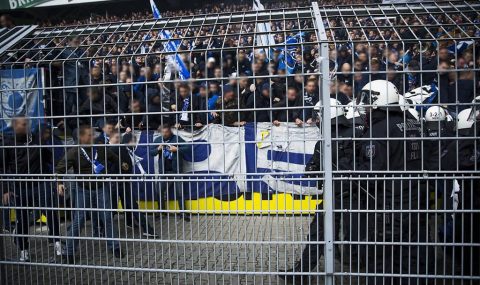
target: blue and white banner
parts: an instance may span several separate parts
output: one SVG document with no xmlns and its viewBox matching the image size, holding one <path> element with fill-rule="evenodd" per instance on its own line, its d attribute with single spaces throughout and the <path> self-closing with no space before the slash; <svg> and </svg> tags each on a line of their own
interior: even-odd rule
<svg viewBox="0 0 480 285">
<path fill-rule="evenodd" d="M 32 117 L 30 123 L 33 130 L 38 129 L 39 125 L 43 120 L 44 113 L 43 94 L 43 71 L 40 69 L 33 68 L 29 69 L 9 69 L 0 71 L 1 96 L 0 117 L 0 132 L 11 132 L 11 119 L 16 116 L 23 116 Z"/>
<path fill-rule="evenodd" d="M 308 127 L 299 127 L 292 123 L 283 123 L 279 126 L 274 126 L 270 123 L 257 123 L 257 125 L 246 125 L 245 130 L 246 149 L 247 179 L 247 191 L 266 192 L 280 192 L 309 195 L 319 194 L 316 180 L 308 180 L 300 179 L 304 174 L 305 166 L 312 157 L 314 151 L 314 147 L 320 136 L 319 130 L 316 126 Z"/>
<path fill-rule="evenodd" d="M 298 127 L 294 124 L 283 124 L 277 127 L 269 123 L 248 124 L 242 128 L 211 124 L 198 131 L 192 133 L 180 130 L 174 132 L 188 144 L 193 145 L 189 152 L 183 154 L 183 175 L 179 178 L 188 179 L 184 184 L 184 199 L 196 199 L 210 197 L 220 198 L 244 192 L 278 193 L 278 192 L 307 195 L 321 194 L 317 188 L 317 180 L 302 180 L 306 163 L 311 159 L 316 141 L 320 138 L 319 128 L 315 127 Z M 143 131 L 135 133 L 139 144 L 134 153 L 140 158 L 144 173 L 159 173 L 158 157 L 149 156 L 147 146 L 140 144 L 151 143 L 160 133 Z M 153 187 L 158 187 L 158 183 L 134 182 L 134 193 L 140 193 L 140 199 L 152 199 Z M 142 174 L 141 170 L 136 167 L 135 173 Z"/>
</svg>

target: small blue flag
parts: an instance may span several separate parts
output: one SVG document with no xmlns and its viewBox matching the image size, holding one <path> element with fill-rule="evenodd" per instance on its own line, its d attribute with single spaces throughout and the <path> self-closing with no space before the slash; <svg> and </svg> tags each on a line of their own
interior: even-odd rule
<svg viewBox="0 0 480 285">
<path fill-rule="evenodd" d="M 152 0 L 150 0 L 150 3 L 154 19 L 160 19 L 162 18 L 160 13 L 157 7 L 156 6 L 155 2 Z"/>
</svg>

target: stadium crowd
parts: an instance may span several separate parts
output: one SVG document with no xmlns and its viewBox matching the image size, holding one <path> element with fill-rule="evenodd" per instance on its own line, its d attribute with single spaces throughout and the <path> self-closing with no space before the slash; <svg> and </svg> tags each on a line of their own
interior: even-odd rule
<svg viewBox="0 0 480 285">
<path fill-rule="evenodd" d="M 97 34 L 35 39 L 28 43 L 30 50 L 16 54 L 14 66 L 41 66 L 46 68 L 49 87 L 45 95 L 48 116 L 53 116 L 50 125 L 57 133 L 73 137 L 75 142 L 88 148 L 70 147 L 62 160 L 52 161 L 31 158 L 53 157 L 48 147 L 34 153 L 19 147 L 14 158 L 3 149 L 3 171 L 17 175 L 49 173 L 66 174 L 118 173 L 134 175 L 135 156 L 131 154 L 136 141 L 133 130 L 158 130 L 162 133 L 150 148 L 151 156 L 159 155 L 160 171 L 168 177 L 158 188 L 158 196 L 163 195 L 161 189 L 172 187 L 177 197 L 183 195 L 174 174 L 181 174 L 182 153 L 189 151 L 183 141 L 172 132 L 171 127 L 194 132 L 211 123 L 235 127 L 255 122 L 270 122 L 274 125 L 294 122 L 298 127 L 317 124 L 315 108 L 320 99 L 318 67 L 319 51 L 314 26 L 310 19 L 269 21 L 276 46 L 256 49 L 256 22 L 195 26 L 170 28 L 170 42 L 176 42 L 178 54 L 172 56 L 164 53 L 166 41 L 162 33 L 154 28 L 143 30 L 117 32 L 111 29 Z M 324 22 L 330 42 L 330 96 L 346 109 L 353 102 L 371 104 L 363 101 L 366 89 L 371 97 L 374 90 L 367 86 L 374 81 L 389 81 L 409 105 L 422 96 L 421 104 L 427 105 L 412 117 L 420 124 L 430 105 L 440 106 L 444 119 L 456 119 L 465 110 L 469 111 L 480 87 L 479 73 L 480 57 L 480 32 L 473 23 L 480 24 L 480 14 L 449 13 L 445 14 L 411 14 L 394 18 L 357 17 L 325 18 Z M 105 183 L 82 181 L 75 190 L 73 221 L 68 233 L 69 237 L 78 237 L 84 225 L 87 213 L 81 209 L 95 207 L 84 202 L 98 200 L 98 208 L 111 209 L 118 197 L 112 197 L 112 191 L 119 195 L 126 206 L 133 209 L 139 207 L 132 201 L 130 189 L 113 189 Z M 52 134 L 41 133 L 34 136 L 28 135 L 27 118 L 19 117 L 12 120 L 15 136 L 3 138 L 4 146 L 43 145 Z M 122 256 L 111 211 L 100 211 L 98 219 L 105 230 L 93 234 L 108 237 L 109 245 L 117 258 Z M 165 12 L 165 17 L 207 13 L 250 10 L 250 5 L 213 6 L 200 11 Z M 57 252 L 65 253 L 66 261 L 71 264 L 76 244 L 74 239 L 68 239 L 65 251 L 55 238 Z M 133 211 L 130 220 L 141 225 L 146 235 L 155 236 L 146 218 Z M 17 210 L 17 234 L 28 232 L 28 213 Z M 354 110 L 349 118 L 368 129 L 373 123 Z M 9 203 L 12 198 L 10 189 L 31 189 L 31 187 L 4 186 L 4 202 Z M 136 14 L 125 18 L 99 18 L 99 22 L 146 18 L 146 14 Z M 17 242 L 24 261 L 28 240 L 24 236 Z M 283 2 L 269 8 L 300 6 L 308 2 Z M 190 78 L 180 79 L 179 60 L 187 67 Z M 338 168 L 350 169 L 344 159 L 349 154 L 338 155 Z M 30 194 L 26 192 L 18 198 L 17 204 L 28 203 Z M 66 186 L 60 182 L 56 185 L 58 193 L 64 195 Z M 406 118 L 392 115 L 392 121 L 401 124 Z M 91 18 L 61 25 L 91 23 Z M 57 236 L 56 222 L 51 222 L 51 235 Z M 58 219 L 53 210 L 46 217 L 52 221 Z M 403 153 L 389 157 L 403 162 Z M 411 170 L 424 170 L 417 163 Z M 43 190 L 48 195 L 48 186 L 42 184 Z M 384 103 L 398 104 L 398 99 Z M 404 170 L 401 165 L 391 170 Z M 424 137 L 420 132 L 411 136 Z M 303 272 L 311 268 L 298 268 Z M 94 231 L 100 227 L 94 224 Z"/>
<path fill-rule="evenodd" d="M 142 11 L 133 12 L 129 15 L 121 14 L 117 14 L 109 10 L 109 14 L 104 15 L 100 15 L 93 13 L 89 17 L 79 18 L 78 19 L 66 18 L 57 19 L 50 17 L 47 19 L 39 21 L 39 25 L 47 27 L 50 26 L 68 26 L 125 21 L 143 20 L 152 18 L 152 14 L 150 9 L 146 9 Z M 166 18 L 211 14 L 234 12 L 244 12 L 252 10 L 252 3 L 249 1 L 245 2 L 240 0 L 240 3 L 226 3 L 222 2 L 218 3 L 205 3 L 202 8 L 194 9 L 161 10 L 162 16 Z M 295 1 L 262 1 L 266 9 L 283 9 L 303 7 L 310 5 L 312 1 L 306 0 L 299 0 Z M 355 0 L 342 0 L 333 2 L 331 1 L 322 0 L 317 2 L 321 5 L 341 5 L 358 4 L 379 3 L 382 1 L 374 0 L 363 1 Z"/>
</svg>

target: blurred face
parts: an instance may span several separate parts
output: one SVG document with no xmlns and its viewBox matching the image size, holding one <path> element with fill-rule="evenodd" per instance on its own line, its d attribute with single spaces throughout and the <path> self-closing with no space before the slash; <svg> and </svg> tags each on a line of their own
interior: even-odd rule
<svg viewBox="0 0 480 285">
<path fill-rule="evenodd" d="M 162 128 L 161 134 L 162 132 L 162 137 L 165 139 L 170 138 L 172 136 L 172 132 L 170 128 Z"/>
<path fill-rule="evenodd" d="M 294 101 L 297 97 L 297 91 L 293 89 L 288 89 L 287 97 L 289 101 Z"/>
<path fill-rule="evenodd" d="M 351 71 L 351 65 L 349 63 L 345 63 L 343 64 L 341 69 L 342 73 L 347 74 Z"/>
<path fill-rule="evenodd" d="M 92 100 L 95 100 L 99 98 L 100 95 L 99 94 L 97 91 L 91 89 L 87 92 L 87 96 Z"/>
<path fill-rule="evenodd" d="M 137 113 L 141 112 L 141 104 L 138 100 L 134 100 L 131 104 L 131 108 L 132 112 Z"/>
<path fill-rule="evenodd" d="M 122 71 L 119 76 L 119 80 L 122 82 L 126 82 L 127 78 L 127 73 Z"/>
<path fill-rule="evenodd" d="M 246 78 L 241 78 L 239 81 L 240 88 L 246 88 L 248 84 L 248 79 Z"/>
<path fill-rule="evenodd" d="M 439 50 L 439 59 L 442 60 L 447 60 L 449 57 L 448 49 L 444 48 L 443 48 Z"/>
<path fill-rule="evenodd" d="M 180 87 L 179 90 L 179 94 L 182 98 L 186 98 L 189 94 L 189 92 L 188 88 L 184 87 Z"/>
<path fill-rule="evenodd" d="M 11 26 L 11 22 L 8 18 L 7 16 L 3 15 L 0 18 L 0 23 L 1 27 L 3 27 L 7 28 Z"/>
<path fill-rule="evenodd" d="M 311 94 L 315 92 L 316 90 L 316 86 L 315 82 L 311 81 L 309 81 L 306 86 L 306 91 Z"/>
<path fill-rule="evenodd" d="M 110 137 L 114 132 L 114 125 L 110 124 L 105 124 L 103 128 L 102 127 L 103 132 L 109 136 Z"/>
<path fill-rule="evenodd" d="M 78 38 L 73 38 L 69 43 L 70 47 L 76 48 L 77 47 L 80 45 L 80 42 Z"/>
<path fill-rule="evenodd" d="M 202 86 L 199 90 L 199 92 L 200 96 L 205 97 L 207 97 L 207 89 L 203 87 Z"/>
<path fill-rule="evenodd" d="M 27 134 L 28 130 L 28 120 L 25 118 L 18 118 L 14 120 L 13 127 L 15 134 L 19 135 L 23 135 Z"/>
<path fill-rule="evenodd" d="M 112 144 L 119 144 L 120 142 L 120 134 L 118 133 L 114 133 L 111 137 L 110 135 L 109 143 Z"/>
<path fill-rule="evenodd" d="M 449 68 L 449 67 L 448 63 L 444 62 L 441 62 L 438 67 L 439 71 L 440 74 L 442 75 L 447 73 Z"/>
<path fill-rule="evenodd" d="M 156 64 L 155 67 L 155 72 L 156 74 L 160 74 L 161 72 L 161 65 L 160 64 Z"/>
<path fill-rule="evenodd" d="M 362 63 L 366 62 L 367 61 L 367 57 L 366 53 L 360 53 L 358 56 L 358 60 Z"/>
<path fill-rule="evenodd" d="M 92 68 L 91 73 L 92 77 L 99 77 L 101 73 L 100 71 L 100 67 L 96 66 Z"/>
<path fill-rule="evenodd" d="M 222 76 L 222 72 L 220 68 L 215 68 L 214 73 L 214 77 L 219 78 L 223 77 Z"/>
<path fill-rule="evenodd" d="M 210 87 L 210 92 L 215 94 L 216 92 L 217 94 L 219 89 L 217 84 L 211 84 Z"/>
<path fill-rule="evenodd" d="M 87 128 L 86 130 L 85 128 L 80 136 L 80 143 L 83 144 L 87 145 L 89 144 L 93 144 L 94 138 L 93 129 L 91 128 Z"/>
</svg>

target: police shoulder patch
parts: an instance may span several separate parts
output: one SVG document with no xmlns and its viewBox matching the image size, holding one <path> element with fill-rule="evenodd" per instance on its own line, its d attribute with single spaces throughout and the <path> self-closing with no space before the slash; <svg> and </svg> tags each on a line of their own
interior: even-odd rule
<svg viewBox="0 0 480 285">
<path fill-rule="evenodd" d="M 374 158 L 376 153 L 375 146 L 376 145 L 371 144 L 369 145 L 367 145 L 365 150 L 365 154 L 367 158 Z"/>
</svg>

